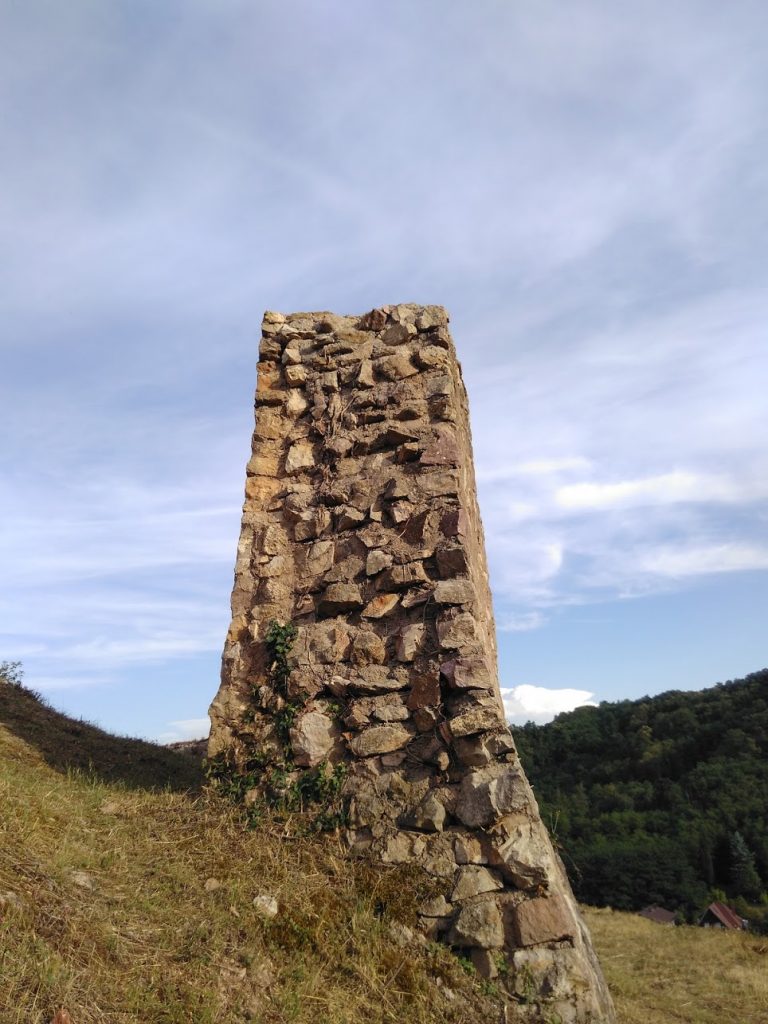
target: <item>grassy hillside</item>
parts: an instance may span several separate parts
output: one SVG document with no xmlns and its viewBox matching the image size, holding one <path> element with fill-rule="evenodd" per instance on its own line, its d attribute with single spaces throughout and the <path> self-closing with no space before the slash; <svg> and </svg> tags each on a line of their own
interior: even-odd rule
<svg viewBox="0 0 768 1024">
<path fill-rule="evenodd" d="M 444 948 L 426 947 L 402 933 L 423 880 L 399 869 L 383 873 L 346 860 L 332 837 L 295 838 L 287 824 L 267 821 L 256 831 L 245 830 L 230 806 L 198 792 L 200 771 L 191 759 L 152 745 L 117 738 L 59 716 L 18 687 L 0 686 L 0 1024 L 48 1024 L 59 1006 L 67 1007 L 75 1024 L 224 1024 L 246 1021 L 309 1024 L 478 1024 L 499 1019 L 493 992 Z M 712 1024 L 726 1019 L 738 1024 L 768 1024 L 768 942 L 753 937 L 693 929 L 664 929 L 624 913 L 586 912 L 623 1024 Z M 273 919 L 265 918 L 253 901 L 258 896 L 275 897 L 279 910 Z"/>
<path fill-rule="evenodd" d="M 760 936 L 687 926 L 677 927 L 658 925 L 632 914 L 584 907 L 584 914 L 615 1002 L 620 1024 L 768 1024 L 768 939 Z"/>
<path fill-rule="evenodd" d="M 699 692 L 670 692 L 655 697 L 576 709 L 545 726 L 530 725 L 514 730 L 523 762 L 535 789 L 545 818 L 557 837 L 578 896 L 588 903 L 633 910 L 653 902 L 694 915 L 710 898 L 713 890 L 721 890 L 746 913 L 748 904 L 758 904 L 768 885 L 768 670 Z"/>
<path fill-rule="evenodd" d="M 492 994 L 445 949 L 426 947 L 402 935 L 411 918 L 413 898 L 425 881 L 398 868 L 383 874 L 345 860 L 333 838 L 297 839 L 286 825 L 265 821 L 258 832 L 245 830 L 230 805 L 198 793 L 200 769 L 186 756 L 145 743 L 113 738 L 93 727 L 70 721 L 43 706 L 21 688 L 0 684 L 0 1024 L 48 1024 L 58 1006 L 66 1006 L 75 1024 L 222 1024 L 245 1021 L 341 1024 L 444 1021 L 465 1024 L 499 1017 Z M 272 920 L 263 916 L 253 900 L 261 895 L 276 898 L 280 910 Z"/>
</svg>

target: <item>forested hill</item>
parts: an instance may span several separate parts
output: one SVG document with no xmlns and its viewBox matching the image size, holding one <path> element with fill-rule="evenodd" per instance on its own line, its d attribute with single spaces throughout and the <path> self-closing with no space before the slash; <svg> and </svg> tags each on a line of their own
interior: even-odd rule
<svg viewBox="0 0 768 1024">
<path fill-rule="evenodd" d="M 635 910 L 654 902 L 693 915 L 713 897 L 724 894 L 746 913 L 747 904 L 765 903 L 768 886 L 768 669 L 697 692 L 671 691 L 658 696 L 582 708 L 561 715 L 545 726 L 530 724 L 514 729 L 520 755 L 579 898 L 590 904 Z"/>
</svg>

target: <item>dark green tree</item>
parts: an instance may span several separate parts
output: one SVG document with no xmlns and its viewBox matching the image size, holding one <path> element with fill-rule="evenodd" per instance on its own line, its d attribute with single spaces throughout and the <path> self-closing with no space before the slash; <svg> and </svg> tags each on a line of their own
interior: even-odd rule
<svg viewBox="0 0 768 1024">
<path fill-rule="evenodd" d="M 760 897 L 762 888 L 761 881 L 757 873 L 753 856 L 740 832 L 736 831 L 731 834 L 729 842 L 730 852 L 730 878 L 733 895 L 745 897 L 754 901 Z"/>
</svg>

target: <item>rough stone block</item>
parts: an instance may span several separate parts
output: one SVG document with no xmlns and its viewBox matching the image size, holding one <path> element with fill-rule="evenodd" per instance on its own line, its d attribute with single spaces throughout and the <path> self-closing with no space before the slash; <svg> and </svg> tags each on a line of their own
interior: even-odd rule
<svg viewBox="0 0 768 1024">
<path fill-rule="evenodd" d="M 318 614 L 325 616 L 333 616 L 363 607 L 363 601 L 359 587 L 355 584 L 333 583 L 325 589 L 318 605 Z"/>
<path fill-rule="evenodd" d="M 406 818 L 407 827 L 427 832 L 442 832 L 447 816 L 446 808 L 434 792 L 429 792 L 420 803 Z"/>
<path fill-rule="evenodd" d="M 467 904 L 462 907 L 450 932 L 449 941 L 457 947 L 490 949 L 499 948 L 504 945 L 504 930 L 502 916 L 496 903 L 492 900 Z"/>
<path fill-rule="evenodd" d="M 467 612 L 458 612 L 453 608 L 447 612 L 441 613 L 437 622 L 437 629 L 438 639 L 443 649 L 459 651 L 464 648 L 474 648 L 478 640 L 478 632 L 476 620 L 473 615 Z"/>
<path fill-rule="evenodd" d="M 296 764 L 302 766 L 313 767 L 328 759 L 334 750 L 339 748 L 340 730 L 338 723 L 320 710 L 311 710 L 300 716 L 290 731 L 290 735 Z"/>
<path fill-rule="evenodd" d="M 357 666 L 363 666 L 371 664 L 382 664 L 386 658 L 386 645 L 383 639 L 374 631 L 367 629 L 361 629 L 356 634 L 352 643 L 351 662 Z"/>
<path fill-rule="evenodd" d="M 415 678 L 408 699 L 408 708 L 414 711 L 423 708 L 436 706 L 440 701 L 440 686 L 438 678 L 434 675 L 424 673 Z"/>
<path fill-rule="evenodd" d="M 437 550 L 436 554 L 436 558 L 439 574 L 444 578 L 450 578 L 463 575 L 468 571 L 468 564 L 466 550 L 462 547 L 445 547 Z"/>
<path fill-rule="evenodd" d="M 381 550 L 374 549 L 368 552 L 366 563 L 366 574 L 370 576 L 375 575 L 388 568 L 392 565 L 393 557 L 391 554 Z"/>
<path fill-rule="evenodd" d="M 397 639 L 396 650 L 396 654 L 398 661 L 407 663 L 413 662 L 416 657 L 424 636 L 425 629 L 424 625 L 420 623 L 403 626 Z"/>
<path fill-rule="evenodd" d="M 497 891 L 503 889 L 503 883 L 485 867 L 478 865 L 467 865 L 459 869 L 454 887 L 450 897 L 453 902 L 460 901 L 489 892 Z"/>
<path fill-rule="evenodd" d="M 510 912 L 510 918 L 515 946 L 524 947 L 575 937 L 577 928 L 576 923 L 565 899 L 558 895 L 548 897 L 530 899 L 513 906 Z"/>
<path fill-rule="evenodd" d="M 466 579 L 439 580 L 434 591 L 434 599 L 439 604 L 456 605 L 471 604 L 475 598 L 474 588 L 470 580 Z"/>
<path fill-rule="evenodd" d="M 388 593 L 384 593 L 378 595 L 369 601 L 362 613 L 363 617 L 374 619 L 382 618 L 393 612 L 399 602 L 400 598 L 398 594 Z"/>
<path fill-rule="evenodd" d="M 356 756 L 367 757 L 400 749 L 407 744 L 412 737 L 412 733 L 399 723 L 369 727 L 349 741 L 349 748 Z"/>
</svg>

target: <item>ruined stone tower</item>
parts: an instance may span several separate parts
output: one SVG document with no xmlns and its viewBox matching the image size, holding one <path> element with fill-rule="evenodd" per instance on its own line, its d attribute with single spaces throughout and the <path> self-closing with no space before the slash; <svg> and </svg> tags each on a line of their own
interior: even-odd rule
<svg viewBox="0 0 768 1024">
<path fill-rule="evenodd" d="M 259 359 L 256 417 L 220 690 L 211 707 L 210 755 L 252 775 L 256 795 L 345 764 L 343 828 L 351 854 L 365 853 L 383 864 L 416 862 L 439 881 L 441 895 L 419 908 L 423 929 L 469 955 L 482 975 L 495 977 L 510 991 L 508 1019 L 613 1022 L 612 1005 L 563 869 L 550 843 L 506 725 L 497 674 L 496 640 L 482 530 L 476 495 L 466 394 L 442 307 L 406 305 L 378 308 L 359 318 L 321 313 L 265 314 Z M 282 678 L 277 680 L 265 640 L 274 621 L 297 630 Z"/>
</svg>

